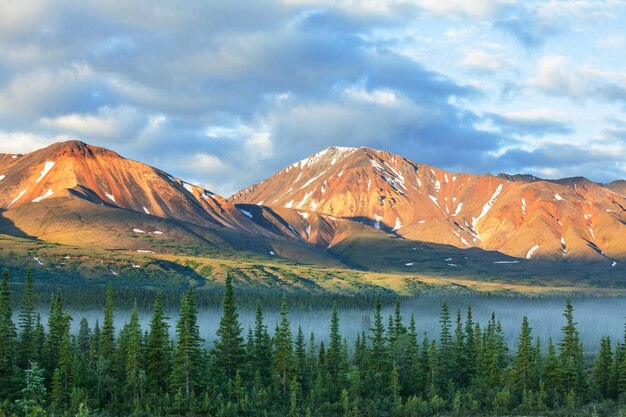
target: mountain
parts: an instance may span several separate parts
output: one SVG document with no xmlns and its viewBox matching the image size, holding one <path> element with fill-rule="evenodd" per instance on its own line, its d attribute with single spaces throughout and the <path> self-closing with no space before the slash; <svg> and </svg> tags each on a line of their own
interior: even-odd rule
<svg viewBox="0 0 626 417">
<path fill-rule="evenodd" d="M 309 232 L 300 237 L 327 235 L 323 243 L 333 246 L 348 238 L 349 232 L 339 233 L 334 224 L 343 221 L 357 222 L 402 239 L 495 251 L 518 258 L 569 259 L 592 259 L 613 261 L 626 258 L 626 197 L 583 178 L 576 178 L 548 181 L 531 176 L 483 175 L 457 174 L 415 162 L 391 153 L 367 148 L 349 148 L 331 147 L 293 164 L 261 182 L 240 191 L 229 199 L 236 205 L 243 204 L 267 206 L 276 212 L 291 211 L 313 213 L 325 219 L 335 219 L 329 224 L 334 233 L 327 232 L 329 221 L 318 233 L 316 223 L 309 223 Z"/>
<path fill-rule="evenodd" d="M 626 263 L 625 202 L 620 182 L 603 185 L 581 178 L 547 180 L 525 175 L 474 175 L 453 173 L 411 161 L 392 153 L 365 148 L 327 148 L 226 199 L 148 165 L 125 158 L 112 151 L 77 141 L 64 141 L 25 155 L 0 155 L 0 266 L 18 272 L 33 268 L 36 275 L 62 282 L 105 281 L 115 276 L 121 285 L 156 285 L 194 281 L 201 286 L 215 285 L 231 275 L 241 286 L 268 289 L 319 291 L 401 291 L 409 294 L 439 282 L 498 281 L 498 285 L 569 286 L 575 283 L 602 288 L 624 286 L 623 273 Z"/>
<path fill-rule="evenodd" d="M 302 244 L 288 250 L 277 249 L 288 246 L 288 240 L 258 225 L 223 197 L 174 177 L 156 168 L 124 158 L 112 151 L 77 141 L 68 141 L 55 144 L 25 155 L 0 155 L 0 233 L 60 244 L 138 252 L 143 254 L 162 253 L 198 254 L 216 256 L 259 256 L 266 257 L 279 252 L 286 258 L 298 261 L 311 259 L 316 262 L 338 264 L 320 250 Z"/>
</svg>

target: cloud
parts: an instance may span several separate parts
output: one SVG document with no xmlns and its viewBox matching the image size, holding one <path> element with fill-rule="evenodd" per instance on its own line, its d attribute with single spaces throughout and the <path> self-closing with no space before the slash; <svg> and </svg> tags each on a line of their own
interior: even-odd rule
<svg viewBox="0 0 626 417">
<path fill-rule="evenodd" d="M 0 20 L 0 152 L 26 152 L 69 136 L 112 148 L 125 156 L 145 162 L 227 194 L 258 181 L 298 159 L 331 145 L 366 146 L 388 149 L 415 160 L 459 171 L 476 172 L 525 169 L 534 154 L 538 162 L 531 168 L 539 171 L 559 162 L 547 158 L 542 151 L 571 137 L 590 152 L 589 161 L 609 150 L 626 159 L 617 124 L 601 125 L 606 112 L 614 116 L 624 108 L 624 67 L 615 59 L 606 59 L 607 48 L 582 48 L 586 45 L 607 45 L 626 35 L 618 26 L 623 13 L 614 2 L 588 7 L 587 2 L 541 2 L 434 0 L 341 0 L 260 0 L 251 2 L 188 0 L 183 8 L 176 0 L 92 0 L 78 6 L 66 0 L 26 1 L 8 3 Z M 535 67 L 526 63 L 545 46 L 559 51 L 559 55 L 545 57 Z M 594 125 L 576 115 L 587 114 L 588 99 L 602 101 L 602 109 L 588 109 Z M 574 112 L 568 117 L 555 110 L 566 106 Z M 571 169 L 588 167 L 581 159 Z M 529 109 L 521 112 L 491 109 Z M 590 172 L 607 173 L 592 166 Z"/>
<path fill-rule="evenodd" d="M 474 71 L 488 73 L 500 71 L 511 67 L 511 63 L 506 60 L 502 55 L 490 54 L 480 50 L 473 50 L 466 52 L 464 57 L 460 62 L 460 64 L 465 66 Z"/>
<path fill-rule="evenodd" d="M 125 107 L 110 108 L 106 106 L 101 108 L 94 114 L 83 114 L 73 113 L 52 118 L 46 117 L 42 118 L 40 122 L 43 126 L 57 130 L 66 133 L 86 137 L 102 137 L 115 140 L 122 140 L 131 136 L 135 136 L 137 132 L 144 124 L 144 118 L 135 108 Z"/>
<path fill-rule="evenodd" d="M 551 95 L 562 96 L 577 100 L 585 100 L 591 98 L 601 100 L 626 102 L 626 72 L 622 73 L 595 69 L 588 66 L 575 66 L 568 57 L 556 55 L 542 57 L 538 62 L 536 73 L 526 82 L 531 86 Z"/>
<path fill-rule="evenodd" d="M 486 18 L 492 17 L 496 14 L 503 8 L 513 3 L 513 1 L 505 0 L 476 0 L 472 1 L 458 0 L 418 0 L 417 4 L 426 10 L 440 14 L 463 14 L 471 17 Z"/>
<path fill-rule="evenodd" d="M 550 134 L 567 134 L 574 131 L 572 122 L 567 119 L 567 115 L 564 112 L 549 108 L 538 108 L 529 110 L 507 112 L 500 114 L 490 114 L 489 117 L 499 126 L 502 131 L 510 134 L 527 135 L 538 137 Z"/>
</svg>

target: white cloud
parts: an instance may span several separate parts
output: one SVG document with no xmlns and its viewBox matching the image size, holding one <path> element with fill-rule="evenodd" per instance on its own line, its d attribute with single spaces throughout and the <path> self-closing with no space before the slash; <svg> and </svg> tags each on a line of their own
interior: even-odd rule
<svg viewBox="0 0 626 417">
<path fill-rule="evenodd" d="M 519 122 L 542 122 L 546 121 L 555 122 L 563 122 L 567 120 L 567 116 L 566 113 L 550 108 L 538 108 L 529 110 L 505 112 L 502 116 L 508 120 Z"/>
<path fill-rule="evenodd" d="M 596 43 L 596 45 L 602 48 L 616 48 L 623 47 L 626 43 L 626 37 L 618 35 L 613 35 L 600 39 Z"/>
<path fill-rule="evenodd" d="M 460 62 L 463 65 L 475 71 L 490 72 L 500 71 L 512 66 L 502 55 L 490 54 L 480 50 L 471 50 L 466 53 L 464 57 Z"/>
<path fill-rule="evenodd" d="M 0 131 L 0 153 L 19 154 L 28 153 L 64 139 L 61 137 L 49 137 L 29 132 L 4 132 Z"/>
<path fill-rule="evenodd" d="M 560 56 L 546 56 L 539 60 L 535 75 L 528 80 L 527 84 L 551 95 L 564 96 L 576 99 L 585 99 L 592 98 L 610 101 L 626 101 L 626 72 L 617 72 L 600 70 L 587 66 L 575 66 L 568 57 Z"/>
<path fill-rule="evenodd" d="M 105 106 L 99 109 L 97 114 L 82 114 L 74 113 L 52 118 L 45 117 L 39 121 L 43 126 L 56 129 L 64 132 L 82 135 L 104 137 L 115 139 L 122 139 L 127 134 L 129 129 L 137 126 L 140 116 L 134 108 L 127 107 L 111 108 Z"/>
<path fill-rule="evenodd" d="M 417 4 L 423 8 L 432 12 L 440 14 L 465 14 L 472 17 L 485 18 L 491 17 L 498 12 L 501 8 L 515 3 L 515 0 L 475 0 L 471 1 L 463 0 L 417 0 Z"/>
</svg>

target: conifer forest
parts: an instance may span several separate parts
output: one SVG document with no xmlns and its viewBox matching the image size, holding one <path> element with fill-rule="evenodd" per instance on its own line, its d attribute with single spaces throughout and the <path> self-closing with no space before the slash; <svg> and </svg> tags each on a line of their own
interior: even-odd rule
<svg viewBox="0 0 626 417">
<path fill-rule="evenodd" d="M 120 329 L 113 324 L 116 311 L 110 285 L 105 300 L 103 321 L 90 326 L 83 317 L 77 333 L 70 332 L 70 316 L 65 309 L 62 291 L 55 292 L 45 324 L 36 309 L 37 298 L 32 278 L 28 274 L 16 316 L 13 311 L 8 273 L 4 272 L 0 290 L 0 416 L 306 416 L 343 417 L 376 416 L 413 417 L 446 416 L 626 416 L 626 340 L 601 339 L 599 353 L 591 355 L 584 352 L 572 302 L 565 302 L 563 316 L 548 319 L 562 321 L 562 334 L 558 340 L 541 340 L 533 335 L 532 324 L 524 317 L 516 344 L 506 344 L 502 326 L 495 313 L 485 324 L 473 320 L 471 307 L 464 311 L 450 311 L 447 304 L 441 305 L 439 337 L 430 338 L 419 331 L 413 317 L 403 317 L 397 301 L 394 314 L 384 317 L 378 300 L 370 328 L 349 345 L 340 331 L 340 316 L 333 306 L 329 340 L 319 342 L 315 335 L 292 330 L 286 298 L 282 299 L 279 325 L 270 330 L 265 323 L 262 302 L 257 302 L 255 325 L 246 331 L 240 323 L 232 281 L 228 278 L 223 295 L 222 314 L 214 342 L 209 345 L 200 336 L 196 295 L 190 288 L 180 301 L 178 319 L 172 329 L 167 322 L 161 297 L 157 295 L 148 329 L 140 326 L 136 303 L 129 321 Z"/>
</svg>

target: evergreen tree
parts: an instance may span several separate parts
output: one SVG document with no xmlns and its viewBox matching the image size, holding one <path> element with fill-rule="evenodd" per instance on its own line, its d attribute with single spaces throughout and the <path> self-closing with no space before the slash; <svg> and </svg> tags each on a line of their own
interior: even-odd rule
<svg viewBox="0 0 626 417">
<path fill-rule="evenodd" d="M 596 360 L 593 372 L 593 378 L 595 386 L 601 396 L 607 399 L 611 397 L 611 393 L 612 391 L 611 386 L 613 371 L 613 355 L 610 337 L 602 337 L 600 343 L 600 350 Z"/>
<path fill-rule="evenodd" d="M 157 293 L 155 300 L 147 341 L 146 352 L 146 375 L 153 391 L 159 391 L 166 388 L 166 382 L 171 371 L 170 366 L 169 329 L 163 310 L 161 294 Z"/>
<path fill-rule="evenodd" d="M 563 388 L 568 394 L 572 389 L 576 397 L 584 397 L 585 377 L 583 353 L 582 345 L 580 340 L 576 322 L 574 322 L 573 311 L 573 307 L 571 301 L 567 298 L 565 311 L 563 315 L 566 319 L 566 325 L 562 328 L 563 334 L 563 338 L 559 344 L 560 352 L 559 358 L 562 372 L 562 378 Z"/>
<path fill-rule="evenodd" d="M 91 338 L 91 330 L 89 327 L 87 319 L 83 317 L 80 322 L 79 327 L 79 331 L 77 339 L 77 347 L 79 352 L 84 355 L 89 351 L 89 342 Z"/>
<path fill-rule="evenodd" d="M 4 271 L 2 281 L 0 285 L 0 399 L 8 398 L 10 392 L 14 391 L 13 387 L 16 361 L 16 331 L 15 326 L 12 320 L 12 311 L 10 303 L 9 275 L 7 271 Z"/>
<path fill-rule="evenodd" d="M 179 318 L 176 325 L 176 348 L 173 355 L 173 366 L 171 378 L 171 388 L 174 395 L 179 395 L 187 404 L 193 394 L 201 384 L 202 371 L 203 365 L 201 347 L 201 341 L 197 321 L 197 313 L 195 295 L 191 286 L 182 301 L 179 314 Z"/>
<path fill-rule="evenodd" d="M 456 324 L 453 343 L 452 346 L 452 374 L 454 382 L 458 386 L 464 385 L 468 382 L 466 369 L 468 360 L 467 359 L 467 354 L 468 354 L 463 326 L 460 309 L 458 309 L 456 317 Z"/>
<path fill-rule="evenodd" d="M 296 377 L 300 385 L 304 392 L 307 392 L 309 388 L 309 366 L 307 358 L 306 348 L 305 344 L 304 337 L 301 326 L 299 326 L 296 338 L 295 345 Z"/>
<path fill-rule="evenodd" d="M 44 367 L 48 372 L 49 377 L 54 372 L 58 365 L 60 353 L 64 339 L 69 338 L 69 333 L 70 317 L 64 311 L 63 301 L 61 291 L 58 289 L 51 303 L 48 319 L 48 333 L 44 347 Z"/>
<path fill-rule="evenodd" d="M 100 354 L 110 363 L 112 363 L 114 354 L 115 344 L 114 311 L 113 296 L 112 283 L 109 282 L 106 293 L 106 298 L 104 310 L 104 320 L 100 340 Z"/>
<path fill-rule="evenodd" d="M 20 306 L 20 311 L 18 319 L 19 333 L 18 356 L 18 364 L 20 368 L 25 369 L 29 366 L 30 361 L 33 360 L 35 346 L 33 342 L 35 328 L 36 310 L 35 312 L 36 302 L 36 297 L 34 291 L 34 287 L 31 270 L 27 271 L 25 287 Z"/>
<path fill-rule="evenodd" d="M 283 296 L 281 304 L 281 320 L 275 335 L 275 369 L 280 379 L 283 395 L 287 395 L 287 385 L 292 377 L 293 367 L 293 362 L 292 339 L 290 324 L 288 318 L 288 314 L 286 298 Z"/>
<path fill-rule="evenodd" d="M 125 366 L 126 380 L 126 390 L 129 398 L 133 404 L 137 404 L 141 398 L 145 377 L 145 372 L 142 367 L 142 334 L 138 316 L 137 303 L 135 302 L 127 329 L 127 337 L 128 339 L 125 352 L 126 356 Z"/>
<path fill-rule="evenodd" d="M 336 305 L 334 304 L 332 309 L 330 329 L 330 339 L 326 357 L 326 361 L 327 371 L 331 378 L 330 385 L 331 383 L 330 389 L 333 394 L 339 394 L 338 385 L 338 377 L 341 353 L 341 337 L 339 331 L 339 320 Z"/>
<path fill-rule="evenodd" d="M 25 372 L 25 388 L 22 389 L 22 395 L 21 399 L 17 401 L 17 405 L 26 416 L 45 416 L 44 410 L 47 393 L 44 381 L 44 370 L 37 365 L 37 363 L 31 362 L 29 367 Z"/>
<path fill-rule="evenodd" d="M 451 375 L 454 368 L 451 328 L 451 321 L 447 302 L 442 305 L 439 323 L 441 328 L 440 336 L 439 351 L 437 377 L 437 383 L 441 390 L 446 389 L 451 378 Z"/>
<path fill-rule="evenodd" d="M 253 357 L 253 367 L 254 373 L 258 372 L 262 382 L 268 385 L 272 374 L 272 369 L 269 365 L 273 363 L 272 348 L 272 342 L 265 325 L 260 301 L 257 300 L 255 319 L 254 338 L 254 347 L 255 351 Z"/>
<path fill-rule="evenodd" d="M 369 372 L 370 386 L 372 387 L 374 396 L 379 395 L 384 392 L 387 386 L 388 364 L 388 352 L 385 337 L 385 329 L 382 316 L 380 300 L 376 300 L 374 327 L 370 329 L 371 334 L 370 338 L 371 342 L 371 347 L 369 351 L 369 363 L 370 361 Z"/>
<path fill-rule="evenodd" d="M 223 312 L 217 333 L 217 337 L 214 347 L 214 354 L 213 367 L 214 373 L 219 379 L 219 383 L 224 384 L 228 384 L 237 373 L 242 371 L 245 358 L 245 352 L 241 326 L 238 320 L 238 315 L 233 291 L 232 278 L 228 274 L 225 284 L 223 303 Z"/>
<path fill-rule="evenodd" d="M 543 369 L 543 377 L 542 379 L 545 386 L 547 397 L 549 404 L 554 405 L 558 399 L 561 392 L 561 373 L 562 375 L 560 364 L 552 338 L 549 338 L 548 350 Z"/>
<path fill-rule="evenodd" d="M 518 341 L 517 351 L 514 358 L 513 371 L 513 378 L 512 378 L 514 390 L 513 394 L 519 399 L 524 398 L 529 390 L 534 390 L 535 373 L 535 368 L 534 353 L 532 343 L 531 329 L 529 325 L 528 318 L 524 315 L 522 323 L 522 329 Z"/>
</svg>

